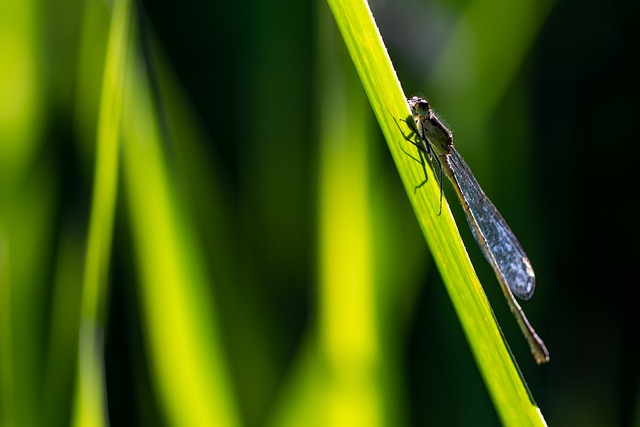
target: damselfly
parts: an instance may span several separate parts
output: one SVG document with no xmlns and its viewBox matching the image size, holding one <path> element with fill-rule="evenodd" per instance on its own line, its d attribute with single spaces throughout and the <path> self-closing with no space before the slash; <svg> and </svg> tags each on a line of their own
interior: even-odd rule
<svg viewBox="0 0 640 427">
<path fill-rule="evenodd" d="M 464 160 L 454 147 L 452 133 L 435 114 L 427 101 L 418 97 L 413 97 L 407 100 L 415 123 L 414 131 L 419 138 L 420 144 L 411 141 L 430 158 L 431 162 L 436 164 L 440 173 L 440 185 L 442 193 L 442 171 L 448 176 L 458 196 L 473 234 L 486 258 L 494 270 L 511 310 L 528 342 L 537 364 L 549 362 L 549 354 L 544 344 L 529 323 L 523 311 L 515 299 L 513 294 L 526 301 L 533 295 L 535 287 L 535 275 L 529 260 L 517 239 L 503 218 L 483 191 Z"/>
</svg>

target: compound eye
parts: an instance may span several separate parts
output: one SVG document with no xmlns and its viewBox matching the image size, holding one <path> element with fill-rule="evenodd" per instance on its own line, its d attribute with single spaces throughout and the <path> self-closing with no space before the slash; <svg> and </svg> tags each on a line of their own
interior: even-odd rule
<svg viewBox="0 0 640 427">
<path fill-rule="evenodd" d="M 429 103 L 426 101 L 422 100 L 416 104 L 416 112 L 421 115 L 428 115 L 428 113 L 430 109 Z"/>
</svg>

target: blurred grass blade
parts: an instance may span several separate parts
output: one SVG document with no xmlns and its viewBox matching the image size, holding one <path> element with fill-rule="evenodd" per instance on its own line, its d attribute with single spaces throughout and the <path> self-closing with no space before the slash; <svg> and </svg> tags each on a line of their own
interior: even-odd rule
<svg viewBox="0 0 640 427">
<path fill-rule="evenodd" d="M 483 129 L 515 78 L 553 5 L 556 0 L 523 0 L 516 2 L 505 0 L 495 1 L 473 0 L 466 5 L 450 38 L 446 43 L 442 53 L 425 83 L 426 88 L 433 87 L 430 96 L 438 98 L 438 108 L 447 112 L 447 119 L 455 123 L 466 122 L 464 126 L 456 126 L 456 128 L 471 129 L 465 133 L 458 131 L 459 140 L 468 140 L 467 136 L 471 131 L 475 136 L 479 127 Z M 483 82 L 480 84 L 473 84 L 469 82 Z M 438 81 L 438 85 L 430 84 Z"/>
<path fill-rule="evenodd" d="M 281 397 L 270 426 L 350 426 L 355 425 L 382 426 L 388 418 L 388 408 L 394 401 L 390 387 L 384 387 L 385 369 L 380 325 L 375 272 L 370 160 L 371 120 L 370 108 L 325 4 L 320 2 L 318 22 L 318 62 L 316 102 L 312 109 L 318 120 L 318 281 L 319 306 L 317 330 L 309 329 Z"/>
<path fill-rule="evenodd" d="M 174 151 L 165 152 L 166 145 L 149 89 L 148 77 L 138 55 L 131 57 L 128 75 L 125 111 L 123 154 L 123 175 L 128 211 L 139 274 L 141 309 L 153 381 L 169 424 L 176 426 L 219 426 L 232 427 L 240 424 L 217 323 L 217 311 L 207 278 L 200 242 L 193 229 L 193 221 L 185 204 L 186 198 L 179 190 L 184 183 L 177 179 L 175 158 L 167 157 Z"/>
<path fill-rule="evenodd" d="M 42 409 L 41 420 L 46 420 L 46 426 L 68 426 L 75 379 L 78 344 L 78 334 L 81 300 L 82 270 L 78 265 L 78 260 L 83 258 L 86 247 L 84 230 L 80 231 L 76 228 L 77 224 L 71 219 L 63 222 L 60 226 L 62 230 L 56 251 L 56 264 L 52 280 L 53 286 L 51 297 L 51 311 L 49 325 L 49 340 L 46 347 L 46 358 L 44 370 L 43 386 L 41 391 L 42 401 Z"/>
<path fill-rule="evenodd" d="M 40 399 L 42 383 L 43 344 L 46 303 L 48 263 L 51 240 L 55 234 L 54 219 L 58 194 L 58 181 L 49 159 L 42 154 L 44 128 L 47 123 L 48 91 L 48 67 L 44 67 L 43 17 L 41 1 L 3 0 L 0 4 L 0 426 L 37 426 L 41 413 Z"/>
<path fill-rule="evenodd" d="M 319 412 L 320 425 L 339 427 L 356 425 L 383 426 L 387 404 L 382 384 L 381 345 L 375 282 L 369 172 L 370 110 L 362 89 L 343 49 L 332 49 L 331 42 L 339 42 L 334 33 L 332 39 L 326 18 L 319 48 L 321 60 L 319 102 L 319 168 L 319 346 L 323 368 L 331 380 L 322 382 L 322 408 Z"/>
<path fill-rule="evenodd" d="M 488 302 L 471 264 L 447 204 L 443 208 L 442 215 L 438 216 L 440 190 L 432 171 L 428 169 L 428 183 L 418 191 L 414 191 L 415 186 L 424 180 L 421 165 L 407 154 L 411 146 L 403 137 L 398 119 L 408 119 L 409 113 L 403 93 L 367 4 L 361 0 L 327 0 L 388 144 L 433 256 L 462 325 L 475 358 L 500 418 L 504 424 L 512 426 L 545 425 L 543 417 L 531 399 L 506 347 Z"/>
<path fill-rule="evenodd" d="M 129 39 L 131 12 L 131 2 L 127 0 L 114 0 L 106 56 L 101 97 L 100 114 L 98 124 L 94 183 L 82 294 L 78 368 L 78 383 L 76 391 L 74 422 L 76 426 L 101 426 L 108 425 L 103 353 L 107 289 L 113 226 L 117 189 L 118 166 L 125 73 L 125 64 Z"/>
</svg>

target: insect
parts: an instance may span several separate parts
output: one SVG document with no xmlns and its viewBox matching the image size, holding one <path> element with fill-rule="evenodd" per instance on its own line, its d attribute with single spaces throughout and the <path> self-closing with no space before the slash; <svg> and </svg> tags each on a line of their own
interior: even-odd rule
<svg viewBox="0 0 640 427">
<path fill-rule="evenodd" d="M 535 360 L 539 364 L 549 362 L 549 354 L 544 344 L 530 324 L 514 296 L 527 300 L 531 298 L 535 289 L 535 275 L 529 259 L 512 231 L 496 208 L 483 191 L 466 163 L 453 144 L 453 134 L 436 115 L 426 100 L 415 96 L 407 100 L 415 125 L 414 133 L 419 137 L 419 143 L 409 140 L 415 145 L 438 167 L 440 175 L 441 199 L 442 197 L 442 173 L 446 174 L 455 189 L 474 237 L 497 277 L 510 308 L 528 343 Z"/>
</svg>

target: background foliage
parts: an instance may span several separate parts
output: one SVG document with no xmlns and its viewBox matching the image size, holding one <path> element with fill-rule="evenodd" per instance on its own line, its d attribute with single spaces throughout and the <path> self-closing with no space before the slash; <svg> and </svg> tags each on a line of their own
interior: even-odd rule
<svg viewBox="0 0 640 427">
<path fill-rule="evenodd" d="M 496 425 L 498 418 L 445 292 L 358 79 L 325 3 L 248 0 L 240 7 L 229 2 L 169 2 L 0 0 L 0 425 L 274 425 Z M 457 218 L 475 267 L 526 380 L 549 425 L 640 425 L 638 322 L 634 307 L 638 230 L 635 210 L 638 97 L 637 5 L 631 2 L 406 0 L 371 2 L 372 10 L 406 93 L 426 96 L 452 127 L 459 149 L 528 252 L 538 277 L 537 293 L 523 308 L 551 351 L 551 364 L 536 367 L 489 269 L 457 211 Z M 446 186 L 452 209 L 458 205 Z"/>
</svg>

